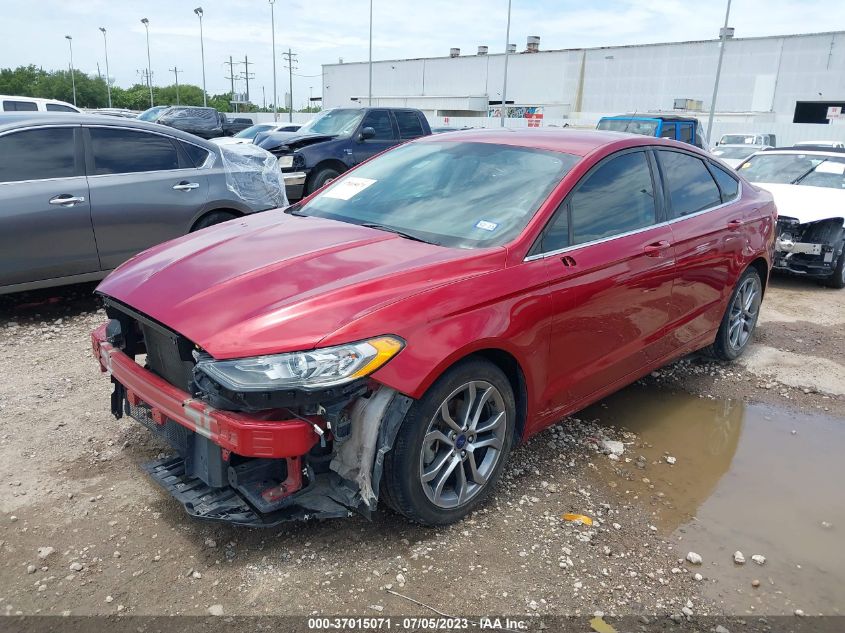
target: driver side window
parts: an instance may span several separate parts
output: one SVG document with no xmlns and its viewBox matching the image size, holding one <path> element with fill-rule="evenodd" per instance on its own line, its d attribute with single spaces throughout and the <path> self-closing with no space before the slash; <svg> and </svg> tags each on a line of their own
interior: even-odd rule
<svg viewBox="0 0 845 633">
<path fill-rule="evenodd" d="M 368 112 L 362 123 L 362 128 L 369 127 L 373 128 L 375 135 L 369 140 L 394 140 L 395 138 L 390 113 L 385 110 L 377 110 Z"/>
</svg>

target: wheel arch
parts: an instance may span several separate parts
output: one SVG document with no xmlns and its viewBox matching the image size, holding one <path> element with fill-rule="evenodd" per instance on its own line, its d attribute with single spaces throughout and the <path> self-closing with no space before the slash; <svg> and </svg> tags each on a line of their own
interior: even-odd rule
<svg viewBox="0 0 845 633">
<path fill-rule="evenodd" d="M 231 214 L 235 218 L 243 217 L 246 212 L 233 207 L 221 206 L 212 208 L 205 209 L 194 218 L 189 229 L 188 233 L 195 231 L 197 224 L 209 215 L 216 212 L 223 212 Z"/>
<path fill-rule="evenodd" d="M 762 293 L 765 294 L 769 275 L 770 268 L 767 260 L 763 257 L 759 257 L 751 261 L 746 269 L 750 268 L 754 268 L 759 274 L 762 286 Z"/>
</svg>

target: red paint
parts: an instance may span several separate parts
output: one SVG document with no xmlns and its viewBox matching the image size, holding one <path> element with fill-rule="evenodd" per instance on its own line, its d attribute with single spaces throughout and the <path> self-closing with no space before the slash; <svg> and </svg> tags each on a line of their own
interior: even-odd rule
<svg viewBox="0 0 845 633">
<path fill-rule="evenodd" d="M 520 236 L 505 247 L 477 250 L 450 249 L 411 241 L 381 231 L 321 219 L 296 217 L 277 212 L 259 214 L 155 247 L 122 266 L 102 283 L 99 290 L 176 330 L 218 358 L 242 357 L 343 343 L 385 334 L 400 335 L 408 345 L 372 378 L 417 399 L 449 365 L 474 352 L 491 349 L 512 355 L 525 378 L 527 394 L 526 436 L 659 367 L 713 341 L 730 294 L 741 272 L 757 258 L 770 265 L 775 209 L 769 195 L 742 180 L 743 198 L 720 208 L 612 240 L 569 250 L 564 256 L 525 261 L 526 255 L 551 214 L 583 175 L 602 158 L 628 147 L 664 145 L 698 152 L 689 145 L 647 137 L 544 129 L 528 131 L 468 131 L 470 141 L 540 147 L 583 157 L 550 195 Z M 142 381 L 138 366 L 111 350 L 113 367 L 145 385 L 148 399 L 174 389 L 148 373 Z M 248 416 L 218 412 L 247 424 Z M 438 142 L 437 136 L 414 142 Z"/>
</svg>

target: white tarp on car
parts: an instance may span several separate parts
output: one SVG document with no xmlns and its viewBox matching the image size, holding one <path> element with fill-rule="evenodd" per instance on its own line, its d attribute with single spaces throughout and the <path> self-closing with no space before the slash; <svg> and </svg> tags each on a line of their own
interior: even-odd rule
<svg viewBox="0 0 845 633">
<path fill-rule="evenodd" d="M 234 193 L 255 210 L 288 207 L 283 178 L 276 157 L 268 151 L 251 144 L 236 144 L 220 146 L 228 189 Z"/>
</svg>

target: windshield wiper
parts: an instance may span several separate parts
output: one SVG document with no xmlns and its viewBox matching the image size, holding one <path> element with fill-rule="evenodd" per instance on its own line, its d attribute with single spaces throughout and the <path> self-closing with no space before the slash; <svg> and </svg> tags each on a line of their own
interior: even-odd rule
<svg viewBox="0 0 845 633">
<path fill-rule="evenodd" d="M 433 245 L 440 245 L 438 242 L 430 241 L 408 233 L 406 233 L 396 228 L 376 223 L 363 223 L 359 225 L 366 227 L 393 233 L 407 239 Z"/>
<path fill-rule="evenodd" d="M 284 213 L 295 216 L 300 217 L 310 217 L 301 211 L 301 207 L 302 207 L 301 203 L 296 203 L 284 209 Z"/>
<path fill-rule="evenodd" d="M 790 182 L 789 184 L 797 184 L 806 177 L 816 170 L 819 166 L 828 161 L 826 159 L 813 166 L 808 170 L 801 175 Z"/>
</svg>

